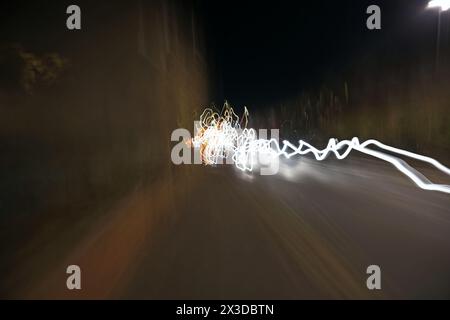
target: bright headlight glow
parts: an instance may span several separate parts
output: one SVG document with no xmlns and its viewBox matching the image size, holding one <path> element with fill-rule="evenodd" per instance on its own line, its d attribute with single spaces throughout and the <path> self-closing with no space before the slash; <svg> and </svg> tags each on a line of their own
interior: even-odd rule
<svg viewBox="0 0 450 320">
<path fill-rule="evenodd" d="M 445 174 L 450 175 L 450 169 L 432 158 L 386 145 L 376 140 L 371 139 L 361 143 L 358 138 L 339 141 L 332 137 L 324 149 L 318 149 L 303 140 L 299 140 L 297 146 L 285 140 L 281 144 L 275 139 L 258 139 L 255 129 L 247 128 L 248 112 L 247 108 L 241 120 L 230 106 L 226 104 L 220 113 L 208 108 L 201 114 L 196 136 L 192 140 L 192 145 L 200 149 L 203 163 L 210 165 L 223 163 L 224 159 L 231 158 L 236 168 L 242 171 L 252 171 L 256 163 L 259 154 L 270 154 L 271 156 L 289 158 L 311 154 L 319 161 L 326 159 L 331 153 L 339 160 L 346 159 L 352 149 L 388 162 L 409 178 L 419 187 L 425 190 L 438 191 L 450 194 L 450 185 L 434 184 L 402 160 L 392 155 L 395 154 L 428 163 Z M 391 154 L 386 154 L 381 151 L 369 149 L 374 146 Z"/>
</svg>

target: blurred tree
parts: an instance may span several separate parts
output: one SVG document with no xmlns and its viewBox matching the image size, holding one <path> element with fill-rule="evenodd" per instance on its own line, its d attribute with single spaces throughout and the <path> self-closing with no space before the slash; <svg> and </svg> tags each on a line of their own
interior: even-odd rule
<svg viewBox="0 0 450 320">
<path fill-rule="evenodd" d="M 68 64 L 67 59 L 62 58 L 58 53 L 48 53 L 40 55 L 27 51 L 20 45 L 15 44 L 13 45 L 5 45 L 0 48 L 0 89 L 7 91 L 23 90 L 27 93 L 32 94 L 35 88 L 41 85 L 50 85 L 56 81 Z"/>
</svg>

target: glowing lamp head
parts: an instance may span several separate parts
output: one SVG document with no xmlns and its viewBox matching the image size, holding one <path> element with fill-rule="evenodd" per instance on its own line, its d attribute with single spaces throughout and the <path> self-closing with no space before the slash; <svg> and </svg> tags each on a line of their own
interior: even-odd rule
<svg viewBox="0 0 450 320">
<path fill-rule="evenodd" d="M 450 9 L 450 0 L 433 0 L 428 3 L 428 8 L 438 8 L 442 11 L 446 11 Z"/>
</svg>

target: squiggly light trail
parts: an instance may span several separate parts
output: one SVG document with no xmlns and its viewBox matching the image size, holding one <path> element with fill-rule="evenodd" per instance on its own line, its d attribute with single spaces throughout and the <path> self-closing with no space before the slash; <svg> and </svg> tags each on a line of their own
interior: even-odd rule
<svg viewBox="0 0 450 320">
<path fill-rule="evenodd" d="M 373 145 L 385 151 L 418 160 L 430 164 L 445 174 L 450 175 L 450 169 L 432 158 L 389 146 L 372 139 L 361 143 L 358 138 L 340 141 L 336 139 L 330 139 L 326 148 L 320 150 L 300 139 L 298 146 L 294 145 L 288 141 L 282 141 L 282 147 L 276 139 L 258 139 L 255 129 L 247 129 L 249 111 L 245 108 L 244 116 L 240 119 L 229 105 L 225 104 L 222 112 L 218 113 L 209 108 L 205 109 L 200 118 L 200 125 L 197 129 L 197 134 L 192 140 L 192 144 L 200 149 L 201 156 L 204 163 L 209 165 L 221 163 L 230 155 L 237 169 L 244 171 L 252 171 L 259 154 L 267 154 L 272 156 L 289 158 L 298 155 L 312 154 L 318 162 L 325 159 L 332 153 L 340 160 L 346 158 L 353 149 L 363 153 L 387 161 L 408 177 L 419 187 L 426 190 L 438 191 L 450 194 L 450 185 L 434 184 L 425 177 L 402 160 L 394 156 L 368 148 Z"/>
</svg>

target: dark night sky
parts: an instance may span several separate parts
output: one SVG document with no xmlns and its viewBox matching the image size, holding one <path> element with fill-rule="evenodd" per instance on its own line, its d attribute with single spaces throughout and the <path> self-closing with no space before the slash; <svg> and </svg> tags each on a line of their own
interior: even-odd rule
<svg viewBox="0 0 450 320">
<path fill-rule="evenodd" d="M 337 78 L 341 80 L 353 73 L 361 71 L 361 61 L 370 60 L 382 66 L 408 62 L 414 64 L 422 58 L 424 59 L 434 52 L 437 15 L 436 11 L 424 10 L 427 0 L 391 0 L 387 1 L 341 0 L 339 1 L 280 1 L 276 2 L 234 1 L 206 1 L 205 8 L 208 46 L 214 48 L 213 56 L 217 67 L 217 73 L 220 83 L 217 97 L 227 99 L 238 105 L 254 105 L 275 103 L 296 95 L 302 90 L 312 90 Z M 366 8 L 371 4 L 380 5 L 382 12 L 382 31 L 369 31 L 366 27 Z M 448 31 L 448 20 L 442 19 Z"/>
<path fill-rule="evenodd" d="M 212 86 L 215 90 L 213 98 L 216 103 L 221 103 L 226 99 L 238 106 L 251 106 L 268 105 L 294 97 L 305 90 L 317 90 L 321 86 L 346 81 L 356 73 L 363 73 L 372 68 L 383 70 L 391 66 L 404 66 L 408 68 L 433 58 L 435 50 L 437 11 L 425 9 L 427 0 L 352 0 L 276 1 L 198 0 L 198 15 L 204 28 L 209 62 L 213 71 Z M 7 42 L 29 33 L 28 29 L 39 28 L 41 34 L 45 34 L 47 29 L 54 35 L 50 38 L 26 39 L 32 46 L 49 46 L 65 37 L 64 30 L 56 32 L 52 24 L 44 21 L 57 21 L 64 24 L 60 13 L 70 1 L 43 0 L 38 2 L 20 0 L 6 3 L 0 13 L 3 25 L 0 35 Z M 366 8 L 371 4 L 380 5 L 382 12 L 382 31 L 369 31 L 366 27 Z M 94 11 L 85 9 L 84 18 L 91 19 L 101 14 L 114 16 L 114 12 L 99 6 Z M 443 14 L 443 46 L 448 45 L 450 20 L 450 12 Z M 11 32 L 5 25 L 15 25 L 15 31 Z"/>
</svg>

